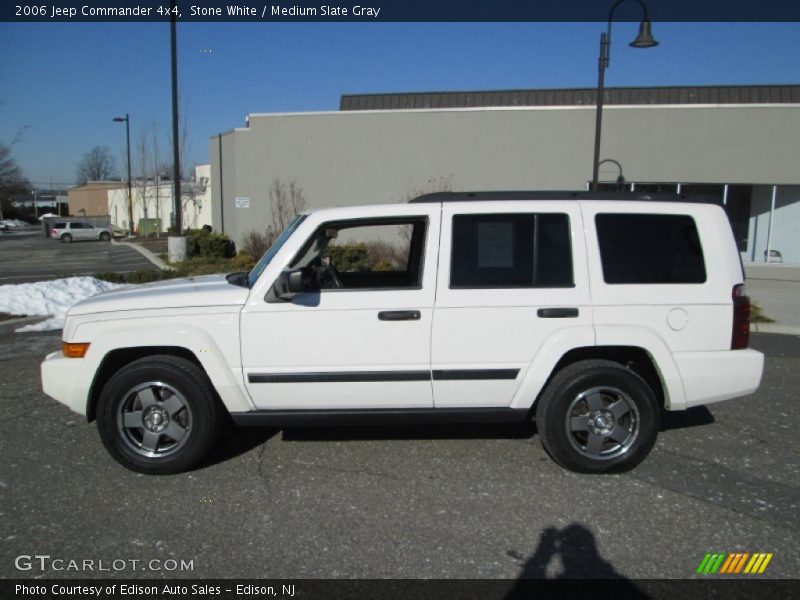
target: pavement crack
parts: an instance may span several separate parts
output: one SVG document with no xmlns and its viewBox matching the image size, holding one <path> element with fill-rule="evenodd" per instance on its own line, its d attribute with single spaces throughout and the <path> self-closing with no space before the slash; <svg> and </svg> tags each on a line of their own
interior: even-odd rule
<svg viewBox="0 0 800 600">
<path fill-rule="evenodd" d="M 268 480 L 269 476 L 264 470 L 265 465 L 264 460 L 265 454 L 267 450 L 267 444 L 263 444 L 260 450 L 258 451 L 256 461 L 256 467 L 257 475 L 259 480 L 263 486 L 268 488 L 269 486 Z"/>
<path fill-rule="evenodd" d="M 365 469 L 349 469 L 311 463 L 300 461 L 293 461 L 305 466 L 319 470 L 327 471 L 335 473 L 347 474 L 364 475 L 395 481 L 402 481 L 402 478 L 384 472 Z"/>
</svg>

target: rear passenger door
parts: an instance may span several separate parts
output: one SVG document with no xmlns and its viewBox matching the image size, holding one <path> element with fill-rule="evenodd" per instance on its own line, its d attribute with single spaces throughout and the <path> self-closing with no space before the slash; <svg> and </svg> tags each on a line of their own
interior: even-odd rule
<svg viewBox="0 0 800 600">
<path fill-rule="evenodd" d="M 71 222 L 69 225 L 69 232 L 75 240 L 85 239 L 86 235 L 85 227 L 84 223 L 80 222 Z"/>
<path fill-rule="evenodd" d="M 547 339 L 564 327 L 592 326 L 592 319 L 581 214 L 577 203 L 536 202 L 489 202 L 443 205 L 440 259 L 432 335 L 432 362 L 434 401 L 436 407 L 494 407 L 509 406 L 528 368 Z"/>
<path fill-rule="evenodd" d="M 81 239 L 94 239 L 96 236 L 96 229 L 92 224 L 83 222 L 79 224 L 81 228 L 80 230 L 80 235 Z"/>
</svg>

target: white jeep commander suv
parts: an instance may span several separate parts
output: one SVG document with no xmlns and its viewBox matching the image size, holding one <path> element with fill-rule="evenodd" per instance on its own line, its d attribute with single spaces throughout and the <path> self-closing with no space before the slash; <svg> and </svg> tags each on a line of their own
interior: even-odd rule
<svg viewBox="0 0 800 600">
<path fill-rule="evenodd" d="M 728 220 L 721 206 L 685 198 L 578 192 L 431 193 L 408 203 L 320 210 L 297 216 L 251 272 L 190 278 L 124 288 L 87 299 L 68 311 L 61 352 L 50 354 L 42 364 L 44 392 L 96 423 L 106 448 L 122 465 L 145 473 L 173 473 L 196 466 L 212 445 L 226 411 L 237 424 L 285 427 L 352 423 L 463 422 L 517 422 L 534 418 L 545 450 L 561 465 L 575 471 L 598 473 L 631 469 L 650 452 L 659 430 L 661 409 L 675 411 L 750 394 L 759 387 L 764 355 L 748 348 L 749 302 L 743 291 L 743 270 Z"/>
</svg>

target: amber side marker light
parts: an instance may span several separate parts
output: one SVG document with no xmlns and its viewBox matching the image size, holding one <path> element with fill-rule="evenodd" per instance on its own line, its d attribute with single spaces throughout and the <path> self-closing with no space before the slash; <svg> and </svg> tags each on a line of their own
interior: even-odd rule
<svg viewBox="0 0 800 600">
<path fill-rule="evenodd" d="M 72 343 L 62 342 L 62 351 L 64 356 L 70 358 L 83 358 L 87 352 L 90 345 L 90 343 Z"/>
</svg>

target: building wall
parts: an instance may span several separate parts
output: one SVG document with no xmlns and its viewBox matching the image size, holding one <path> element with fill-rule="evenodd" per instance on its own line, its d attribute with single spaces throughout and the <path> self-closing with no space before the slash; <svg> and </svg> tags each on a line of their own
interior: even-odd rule
<svg viewBox="0 0 800 600">
<path fill-rule="evenodd" d="M 226 231 L 237 243 L 248 230 L 264 230 L 269 219 L 268 188 L 275 179 L 294 180 L 304 189 L 309 208 L 403 201 L 414 194 L 444 188 L 456 190 L 584 189 L 591 176 L 595 111 L 593 107 L 525 107 L 481 109 L 344 112 L 248 116 L 249 126 L 221 135 L 222 161 L 220 165 L 219 137 L 211 138 L 211 173 L 215 174 L 212 196 L 223 200 L 215 203 L 214 228 Z M 739 105 L 709 106 L 688 105 L 682 106 L 612 106 L 604 111 L 601 158 L 618 160 L 628 181 L 751 184 L 799 184 L 800 176 L 796 167 L 800 113 L 799 105 Z M 614 181 L 619 171 L 610 163 L 601 170 L 601 180 Z M 236 197 L 249 199 L 249 207 L 236 208 Z"/>
<path fill-rule="evenodd" d="M 85 216 L 103 216 L 108 214 L 108 204 L 107 199 L 109 190 L 127 188 L 125 183 L 121 182 L 91 182 L 85 185 L 73 188 L 68 190 L 68 196 L 69 214 L 76 217 Z"/>
<path fill-rule="evenodd" d="M 134 223 L 137 228 L 141 219 L 161 219 L 161 232 L 166 232 L 171 225 L 173 217 L 173 208 L 174 189 L 171 182 L 155 184 L 153 181 L 143 186 L 141 182 L 135 182 L 133 189 L 133 213 Z M 182 220 L 184 229 L 196 229 L 212 224 L 211 205 L 210 166 L 206 164 L 195 166 L 195 181 L 182 183 Z M 108 214 L 114 226 L 128 230 L 128 207 L 127 198 L 128 192 L 127 188 L 108 191 L 106 202 Z"/>
</svg>

